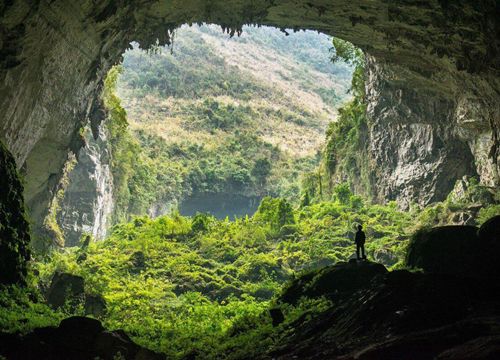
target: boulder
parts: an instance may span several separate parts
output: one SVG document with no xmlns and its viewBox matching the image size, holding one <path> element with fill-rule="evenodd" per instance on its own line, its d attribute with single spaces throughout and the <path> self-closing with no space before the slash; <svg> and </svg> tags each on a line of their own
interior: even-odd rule
<svg viewBox="0 0 500 360">
<path fill-rule="evenodd" d="M 496 260 L 496 255 L 500 249 L 500 242 L 493 240 L 498 234 L 498 221 L 496 217 L 487 221 L 479 230 L 473 226 L 445 226 L 419 230 L 413 236 L 408 247 L 406 259 L 406 265 L 411 268 L 418 268 L 428 273 L 436 273 L 483 279 L 500 277 L 500 262 Z"/>
<path fill-rule="evenodd" d="M 360 262 L 354 261 L 347 263 L 339 263 L 333 266 L 326 267 L 320 270 L 305 274 L 294 280 L 288 285 L 280 296 L 279 301 L 291 304 L 296 304 L 302 296 L 311 298 L 323 296 L 328 296 L 332 298 L 349 294 L 369 286 L 371 282 L 376 276 L 386 274 L 388 270 L 381 264 L 365 261 Z"/>
<path fill-rule="evenodd" d="M 29 360 L 44 359 L 64 360 L 68 359 L 77 360 L 99 359 L 110 360 L 114 359 L 135 360 L 155 360 L 164 359 L 164 356 L 135 344 L 123 330 L 106 331 L 99 321 L 91 318 L 75 316 L 61 321 L 58 327 L 51 327 L 39 328 L 26 335 L 14 334 L 0 334 L 0 358 Z"/>
<path fill-rule="evenodd" d="M 139 350 L 139 346 L 132 342 L 129 337 L 122 332 L 111 332 L 105 331 L 98 334 L 95 342 L 95 346 L 96 352 L 106 359 L 110 358 L 111 359 L 121 355 L 122 358 L 129 359 L 134 359 L 136 354 Z"/>
<path fill-rule="evenodd" d="M 74 333 L 85 334 L 86 336 L 90 335 L 93 336 L 103 331 L 104 329 L 103 325 L 98 320 L 86 317 L 78 316 L 75 316 L 64 319 L 60 322 L 59 329 L 61 332 Z"/>
<path fill-rule="evenodd" d="M 85 298 L 84 310 L 86 315 L 91 315 L 96 317 L 100 317 L 106 313 L 106 303 L 103 297 L 99 295 L 86 295 Z"/>
<path fill-rule="evenodd" d="M 273 327 L 275 327 L 282 323 L 285 319 L 282 310 L 278 307 L 273 308 L 269 309 L 269 313 L 271 317 Z"/>
<path fill-rule="evenodd" d="M 377 262 L 384 264 L 386 266 L 391 266 L 397 263 L 398 259 L 398 257 L 389 249 L 384 248 L 380 248 L 380 249 L 375 250 L 373 254 L 373 259 Z"/>
<path fill-rule="evenodd" d="M 471 213 L 463 211 L 454 214 L 451 220 L 452 223 L 456 225 L 469 225 L 473 226 L 477 224 L 476 223 L 474 217 Z"/>
<path fill-rule="evenodd" d="M 57 330 L 57 337 L 64 346 L 76 350 L 86 350 L 91 347 L 97 337 L 104 329 L 102 325 L 98 320 L 86 317 L 78 316 L 74 316 L 62 320 Z"/>
<path fill-rule="evenodd" d="M 146 268 L 146 259 L 145 255 L 142 251 L 138 251 L 133 253 L 130 257 L 130 261 L 131 267 L 130 272 L 136 274 L 140 273 L 142 271 Z"/>
<path fill-rule="evenodd" d="M 53 277 L 49 288 L 46 295 L 47 302 L 52 308 L 56 309 L 61 307 L 67 303 L 72 307 L 75 307 L 78 303 L 83 302 L 84 296 L 84 279 L 79 276 L 67 273 L 56 272 Z"/>
<path fill-rule="evenodd" d="M 261 287 L 254 291 L 252 294 L 256 299 L 263 300 L 269 300 L 273 297 L 274 293 L 275 292 L 271 289 L 265 287 Z"/>
<path fill-rule="evenodd" d="M 478 231 L 478 236 L 482 241 L 487 242 L 491 242 L 491 245 L 498 249 L 500 248 L 500 215 L 497 215 L 484 222 L 481 226 Z"/>
</svg>

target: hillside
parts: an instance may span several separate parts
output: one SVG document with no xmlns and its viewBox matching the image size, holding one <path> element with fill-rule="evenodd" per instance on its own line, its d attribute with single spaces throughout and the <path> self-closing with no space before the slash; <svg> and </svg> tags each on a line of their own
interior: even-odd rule
<svg viewBox="0 0 500 360">
<path fill-rule="evenodd" d="M 127 115 L 127 121 L 145 156 L 165 169 L 157 175 L 171 182 L 168 191 L 157 190 L 146 210 L 153 217 L 167 212 L 179 205 L 181 212 L 189 215 L 199 211 L 209 211 L 220 217 L 253 213 L 260 199 L 266 195 L 283 196 L 294 202 L 298 201 L 301 176 L 316 168 L 328 124 L 336 119 L 336 108 L 350 97 L 348 92 L 352 70 L 346 63 L 334 64 L 330 61 L 331 38 L 311 32 L 302 32 L 286 36 L 277 29 L 245 27 L 242 36 L 231 38 L 216 26 L 184 27 L 176 32 L 172 48 L 159 48 L 149 52 L 142 51 L 136 46 L 125 53 L 120 75 L 116 84 L 116 92 Z"/>
</svg>

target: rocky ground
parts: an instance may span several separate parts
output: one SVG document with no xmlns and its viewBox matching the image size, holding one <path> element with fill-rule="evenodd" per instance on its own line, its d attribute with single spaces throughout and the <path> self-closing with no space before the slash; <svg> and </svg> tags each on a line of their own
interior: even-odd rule
<svg viewBox="0 0 500 360">
<path fill-rule="evenodd" d="M 500 215 L 486 222 L 480 229 L 470 226 L 449 226 L 423 230 L 415 236 L 408 249 L 407 266 L 424 270 L 416 273 L 402 270 L 389 272 L 380 264 L 368 262 L 354 262 L 338 264 L 296 279 L 281 296 L 280 302 L 294 304 L 302 297 L 315 298 L 324 296 L 332 301 L 332 306 L 322 313 L 311 318 L 304 316 L 285 330 L 291 334 L 278 346 L 262 358 L 288 359 L 500 359 L 500 316 L 499 287 L 500 268 L 494 255 L 500 249 Z"/>
</svg>

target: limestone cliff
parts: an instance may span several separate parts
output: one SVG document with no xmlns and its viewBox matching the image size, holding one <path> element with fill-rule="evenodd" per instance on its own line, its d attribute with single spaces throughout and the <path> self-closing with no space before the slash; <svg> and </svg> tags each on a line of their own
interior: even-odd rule
<svg viewBox="0 0 500 360">
<path fill-rule="evenodd" d="M 410 83 L 399 81 L 397 70 L 377 61 L 372 57 L 367 56 L 367 75 L 366 92 L 368 127 L 367 148 L 374 179 L 372 193 L 376 201 L 396 200 L 402 208 L 406 208 L 413 202 L 422 206 L 444 199 L 453 188 L 455 181 L 465 175 L 474 176 L 480 169 L 475 167 L 474 155 L 467 141 L 461 136 L 455 115 L 456 102 L 443 96 L 434 89 L 424 90 L 412 87 Z M 469 135 L 472 140 L 482 136 L 492 138 L 486 127 L 485 133 L 477 132 Z M 486 182 L 495 182 L 485 173 L 481 178 Z M 488 166 L 491 172 L 492 166 Z"/>
<path fill-rule="evenodd" d="M 88 130 L 85 137 L 86 145 L 79 150 L 78 162 L 69 175 L 69 186 L 64 192 L 64 198 L 60 205 L 61 209 L 56 220 L 64 234 L 66 246 L 74 246 L 79 244 L 80 237 L 84 233 L 92 234 L 97 241 L 103 239 L 109 226 L 110 218 L 113 208 L 113 182 L 110 167 L 110 150 L 107 143 L 107 135 L 105 130 L 101 126 L 96 140 Z"/>
</svg>

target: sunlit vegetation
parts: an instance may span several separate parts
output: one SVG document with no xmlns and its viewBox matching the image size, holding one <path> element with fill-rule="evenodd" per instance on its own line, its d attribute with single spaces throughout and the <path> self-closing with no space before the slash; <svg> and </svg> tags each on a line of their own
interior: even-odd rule
<svg viewBox="0 0 500 360">
<path fill-rule="evenodd" d="M 469 222 L 469 224 L 482 223 L 493 216 L 500 215 L 500 194 L 492 188 L 482 185 L 473 177 L 468 179 L 458 181 L 454 191 L 449 194 L 445 201 L 430 205 L 424 208 L 419 214 L 418 223 L 420 227 L 429 227 L 443 225 L 447 225 L 451 223 Z M 467 187 L 462 191 L 457 191 L 458 185 L 465 181 L 467 181 Z"/>
<path fill-rule="evenodd" d="M 338 115 L 335 121 L 330 122 L 326 132 L 326 143 L 322 152 L 322 157 L 319 167 L 303 177 L 302 186 L 302 197 L 308 201 L 319 201 L 332 198 L 335 184 L 347 181 L 352 190 L 371 199 L 372 180 L 375 169 L 371 168 L 368 162 L 369 157 L 367 153 L 369 147 L 368 122 L 366 115 L 365 90 L 365 58 L 363 52 L 348 42 L 334 37 L 332 62 L 343 62 L 351 65 L 353 69 L 350 91 L 352 98 L 338 109 Z"/>
<path fill-rule="evenodd" d="M 45 261 L 32 264 L 28 289 L 5 288 L 0 291 L 0 324 L 5 331 L 27 332 L 36 327 L 57 324 L 60 319 L 73 314 L 83 314 L 81 308 L 64 307 L 56 311 L 44 304 L 41 294 L 47 288 L 54 273 L 60 271 L 82 276 L 85 280 L 85 292 L 103 296 L 107 304 L 107 312 L 100 317 L 108 329 L 122 328 L 139 343 L 176 358 L 191 355 L 213 358 L 247 356 L 264 351 L 278 341 L 277 334 L 299 317 L 319 311 L 329 304 L 325 301 L 304 299 L 295 306 L 281 306 L 286 320 L 277 328 L 272 326 L 268 309 L 274 306 L 273 301 L 288 281 L 301 273 L 310 271 L 351 258 L 354 254 L 353 238 L 356 225 L 362 222 L 367 235 L 367 251 L 369 260 L 381 262 L 391 269 L 401 268 L 408 240 L 417 228 L 450 222 L 450 214 L 469 208 L 492 193 L 472 180 L 472 185 L 463 198 L 458 199 L 452 195 L 444 202 L 425 209 L 402 213 L 393 202 L 386 205 L 370 205 L 365 199 L 350 192 L 348 184 L 344 183 L 334 187 L 332 201 L 314 202 L 295 207 L 284 199 L 264 198 L 254 216 L 233 220 L 219 220 L 207 214 L 199 214 L 190 218 L 175 213 L 154 219 L 144 216 L 114 226 L 109 237 L 101 242 L 53 253 Z M 500 208 L 493 202 L 479 211 L 478 223 L 500 213 Z"/>
<path fill-rule="evenodd" d="M 3 309 L 0 313 L 0 321 L 4 330 L 25 332 L 37 326 L 56 324 L 60 319 L 71 314 L 81 314 L 82 309 L 68 307 L 55 311 L 43 304 L 39 289 L 47 289 L 54 272 L 65 272 L 82 276 L 85 280 L 85 292 L 103 296 L 107 304 L 107 313 L 99 317 L 109 329 L 123 328 L 138 343 L 177 358 L 191 354 L 203 354 L 204 358 L 218 358 L 225 353 L 228 358 L 257 353 L 272 346 L 280 330 L 305 313 L 311 314 L 329 305 L 321 300 L 304 299 L 296 306 L 282 307 L 286 320 L 281 327 L 273 328 L 268 310 L 289 280 L 301 273 L 310 271 L 351 258 L 354 254 L 353 238 L 356 225 L 362 223 L 368 238 L 366 247 L 369 259 L 383 263 L 390 269 L 401 269 L 409 237 L 416 229 L 435 224 L 437 218 L 443 224 L 452 210 L 464 209 L 488 195 L 481 185 L 474 184 L 462 200 L 449 200 L 426 209 L 403 212 L 393 202 L 386 205 L 371 205 L 362 197 L 352 194 L 347 183 L 334 187 L 332 201 L 314 202 L 294 207 L 284 199 L 264 198 L 254 216 L 233 220 L 219 220 L 207 214 L 185 217 L 176 213 L 154 219 L 145 216 L 135 217 L 132 221 L 115 225 L 109 237 L 103 241 L 54 253 L 44 262 L 33 264 L 32 269 L 38 275 L 30 277 L 30 290 L 5 289 L 0 294 Z M 499 214 L 499 206 L 492 204 L 479 211 L 479 220 Z"/>
<path fill-rule="evenodd" d="M 384 206 L 368 206 L 344 188 L 339 190 L 337 201 L 319 203 L 295 209 L 284 199 L 265 198 L 254 216 L 234 220 L 218 220 L 208 215 L 200 214 L 190 219 L 176 214 L 157 218 L 137 217 L 130 222 L 116 225 L 107 240 L 91 244 L 87 249 L 73 248 L 60 253 L 54 253 L 46 264 L 37 264 L 40 286 L 48 283 L 55 271 L 67 272 L 83 276 L 86 282 L 87 292 L 103 295 L 108 305 L 108 313 L 102 318 L 108 328 L 123 328 L 139 343 L 174 356 L 178 356 L 194 350 L 215 354 L 231 340 L 228 335 L 247 322 L 260 324 L 262 332 L 271 321 L 265 310 L 286 281 L 298 273 L 349 259 L 353 253 L 353 233 L 356 223 L 364 223 L 370 241 L 367 247 L 369 256 L 390 266 L 397 266 L 402 256 L 411 222 L 411 215 L 397 210 L 395 203 Z"/>
<path fill-rule="evenodd" d="M 104 297 L 108 310 L 99 317 L 108 329 L 124 329 L 137 343 L 176 358 L 231 359 L 251 356 L 273 346 L 288 324 L 329 307 L 328 300 L 302 298 L 296 306 L 282 305 L 285 321 L 274 328 L 268 311 L 288 281 L 301 274 L 352 258 L 354 254 L 354 232 L 358 224 L 363 224 L 367 239 L 366 249 L 369 260 L 380 262 L 391 270 L 402 268 L 408 239 L 418 228 L 452 223 L 457 213 L 477 209 L 476 223 L 500 213 L 499 198 L 472 178 L 462 193 L 452 193 L 444 202 L 420 209 L 413 205 L 409 211 L 401 211 L 393 201 L 383 205 L 372 204 L 368 196 L 359 195 L 369 180 L 366 170 L 363 139 L 367 124 L 364 99 L 363 54 L 347 42 L 336 40 L 334 58 L 353 64 L 354 72 L 351 87 L 353 98 L 341 107 L 337 121 L 328 126 L 326 146 L 323 153 L 292 156 L 284 149 L 286 142 L 272 141 L 285 125 L 294 135 L 305 129 L 321 129 L 313 114 L 290 107 L 271 110 L 268 103 L 256 105 L 250 101 L 257 95 L 282 105 L 287 103 L 285 98 L 270 92 L 252 77 L 241 77 L 235 68 L 219 61 L 214 53 L 198 52 L 178 58 L 163 56 L 150 57 L 136 50 L 128 60 L 136 63 L 127 70 L 116 66 L 107 76 L 103 98 L 108 114 L 106 126 L 111 147 L 115 202 L 114 225 L 106 240 L 53 252 L 43 261 L 32 263 L 28 289 L 13 287 L 0 289 L 0 325 L 5 332 L 26 332 L 38 326 L 56 325 L 63 317 L 82 313 L 82 308 L 69 306 L 54 310 L 45 305 L 41 294 L 48 288 L 55 272 L 62 272 L 81 276 L 85 281 L 85 293 Z M 263 197 L 256 214 L 231 220 L 200 213 L 192 217 L 181 216 L 174 206 L 181 199 L 196 193 L 221 193 L 230 191 Z M 151 107 L 127 115 L 116 89 L 121 71 L 128 71 L 125 81 L 128 102 L 141 100 Z M 180 71 L 179 64 L 194 58 L 212 66 L 208 71 Z M 145 215 L 154 203 L 173 203 L 167 215 L 152 218 Z M 257 125 L 265 117 L 273 124 L 271 139 L 264 137 Z M 336 95 L 315 89 L 321 101 L 338 101 Z M 172 134 L 164 132 L 160 120 L 170 120 Z M 259 41 L 273 44 L 279 40 L 262 36 Z M 294 49 L 294 57 L 304 57 L 300 49 Z M 348 181 L 337 179 L 342 172 Z M 166 108 L 163 97 L 170 99 Z"/>
</svg>

